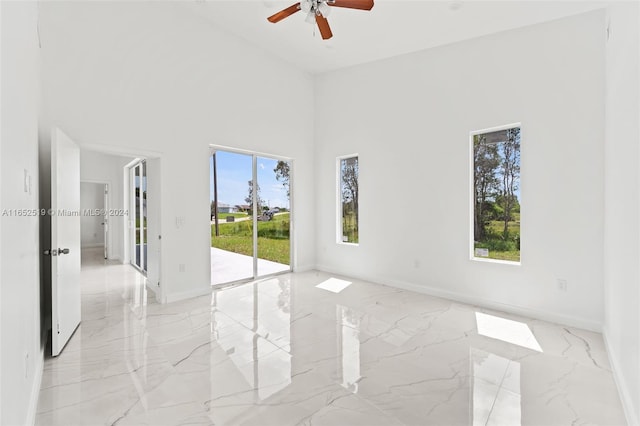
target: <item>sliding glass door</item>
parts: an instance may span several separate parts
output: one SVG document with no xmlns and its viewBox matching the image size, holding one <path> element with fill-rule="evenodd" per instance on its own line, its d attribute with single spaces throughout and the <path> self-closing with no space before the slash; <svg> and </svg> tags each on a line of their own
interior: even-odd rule
<svg viewBox="0 0 640 426">
<path fill-rule="evenodd" d="M 130 171 L 131 193 L 130 207 L 131 219 L 131 235 L 130 239 L 132 244 L 131 251 L 131 263 L 142 272 L 146 273 L 147 269 L 147 193 L 146 162 L 141 161 L 131 167 Z"/>
<path fill-rule="evenodd" d="M 253 225 L 250 199 L 253 179 L 253 161 L 251 155 L 222 151 L 218 151 L 210 157 L 210 176 L 211 194 L 210 198 L 211 216 L 211 268 L 212 284 L 219 284 L 249 279 L 253 278 Z"/>
<path fill-rule="evenodd" d="M 216 285 L 250 279 L 291 270 L 291 251 L 290 230 L 291 226 L 290 185 L 290 162 L 287 160 L 221 150 L 216 150 L 210 158 L 211 208 L 211 268 L 212 284 Z"/>
<path fill-rule="evenodd" d="M 289 195 L 290 175 L 290 162 L 266 157 L 256 157 L 257 165 L 256 169 L 257 187 L 262 192 L 260 202 L 262 207 L 261 214 L 258 218 L 259 222 L 257 236 L 257 275 L 261 276 L 290 270 L 290 199 Z"/>
</svg>

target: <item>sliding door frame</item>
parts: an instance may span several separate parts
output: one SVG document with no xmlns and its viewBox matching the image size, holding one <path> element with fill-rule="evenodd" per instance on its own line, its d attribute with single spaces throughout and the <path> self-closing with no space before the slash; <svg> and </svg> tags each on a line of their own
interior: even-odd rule
<svg viewBox="0 0 640 426">
<path fill-rule="evenodd" d="M 145 208 L 144 195 L 146 191 L 146 159 L 140 159 L 129 166 L 130 216 L 131 217 L 129 229 L 130 237 L 130 255 L 129 257 L 131 265 L 145 275 L 147 274 L 147 268 L 148 260 L 144 253 L 146 232 L 144 224 L 144 220 L 146 216 L 144 213 Z M 136 218 L 140 221 L 139 233 L 140 237 L 139 258 L 138 260 L 136 237 Z M 136 170 L 139 170 L 139 203 L 136 203 L 136 186 L 135 177 Z M 143 182 L 145 187 L 143 192 Z"/>
<path fill-rule="evenodd" d="M 258 157 L 280 161 L 286 161 L 289 165 L 290 169 L 289 178 L 289 211 L 290 217 L 289 234 L 289 270 L 269 274 L 259 275 L 258 266 L 258 224 L 257 205 L 258 197 L 254 196 L 252 200 L 252 209 L 253 213 L 252 217 L 253 235 L 253 277 L 230 282 L 218 284 L 216 286 L 226 286 L 230 284 L 239 283 L 287 273 L 294 271 L 295 251 L 294 252 L 295 242 L 295 208 L 293 192 L 294 182 L 294 159 L 282 156 L 259 152 L 217 145 L 210 145 L 209 159 L 215 153 L 220 151 L 251 156 L 252 160 L 252 180 L 253 188 L 257 188 L 258 182 L 257 173 Z"/>
</svg>

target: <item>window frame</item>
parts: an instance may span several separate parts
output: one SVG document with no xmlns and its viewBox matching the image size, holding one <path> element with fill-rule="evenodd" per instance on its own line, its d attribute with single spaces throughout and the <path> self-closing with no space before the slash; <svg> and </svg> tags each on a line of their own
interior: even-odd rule
<svg viewBox="0 0 640 426">
<path fill-rule="evenodd" d="M 520 218 L 520 241 L 521 247 L 519 251 L 520 256 L 518 261 L 488 258 L 475 256 L 475 241 L 474 236 L 475 226 L 474 222 L 475 210 L 475 192 L 474 188 L 475 168 L 474 143 L 474 136 L 482 134 L 489 133 L 516 128 L 520 128 L 520 156 L 522 151 L 523 131 L 523 127 L 521 121 L 477 130 L 469 132 L 469 164 L 468 168 L 469 172 L 469 260 L 476 262 L 489 263 L 516 266 L 521 266 L 523 257 L 522 242 L 523 217 L 522 213 L 523 207 L 522 198 L 521 194 L 518 201 L 521 209 Z M 522 163 L 520 158 L 520 170 L 519 183 L 521 188 L 522 178 Z"/>
<path fill-rule="evenodd" d="M 340 245 L 355 246 L 359 246 L 360 242 L 360 225 L 358 220 L 358 242 L 349 242 L 343 240 L 343 219 L 342 190 L 342 161 L 352 158 L 356 158 L 358 162 L 358 171 L 359 171 L 360 159 L 358 153 L 353 153 L 336 157 L 336 243 Z M 358 186 L 360 186 L 360 181 L 359 172 L 358 173 Z"/>
</svg>

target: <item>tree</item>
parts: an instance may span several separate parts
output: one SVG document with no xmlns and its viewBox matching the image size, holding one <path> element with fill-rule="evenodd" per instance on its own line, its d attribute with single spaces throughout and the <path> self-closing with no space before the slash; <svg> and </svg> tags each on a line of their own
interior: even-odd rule
<svg viewBox="0 0 640 426">
<path fill-rule="evenodd" d="M 282 182 L 283 187 L 287 190 L 287 198 L 291 197 L 290 196 L 290 188 L 289 184 L 290 180 L 290 166 L 289 162 L 279 160 L 275 168 L 274 167 L 275 176 L 277 180 Z"/>
<path fill-rule="evenodd" d="M 358 156 L 341 160 L 341 186 L 343 210 L 344 213 L 352 213 L 355 218 L 355 230 L 357 233 L 357 227 L 359 214 L 358 201 L 359 190 L 358 181 L 358 175 L 359 171 L 358 162 Z"/>
<path fill-rule="evenodd" d="M 253 181 L 249 179 L 248 184 L 249 188 L 248 189 L 248 195 L 245 200 L 250 206 L 249 210 L 249 214 L 252 215 L 253 213 L 253 200 L 254 192 Z M 259 215 L 263 206 L 264 202 L 260 197 L 260 187 L 257 183 L 255 192 L 257 202 L 258 210 Z"/>
<path fill-rule="evenodd" d="M 508 236 L 508 224 L 511 219 L 511 214 L 517 202 L 517 198 L 515 194 L 518 189 L 520 170 L 520 127 L 506 130 L 506 140 L 501 144 L 502 152 L 500 168 L 500 172 L 502 181 L 501 199 L 504 212 L 504 224 L 503 233 L 505 240 Z"/>
<path fill-rule="evenodd" d="M 500 157 L 497 145 L 493 143 L 487 143 L 485 135 L 474 135 L 474 193 L 475 197 L 474 216 L 474 240 L 479 241 L 483 240 L 487 234 L 486 226 L 493 209 L 490 203 L 498 193 L 499 189 L 499 181 L 496 175 L 496 171 L 500 163 Z"/>
</svg>

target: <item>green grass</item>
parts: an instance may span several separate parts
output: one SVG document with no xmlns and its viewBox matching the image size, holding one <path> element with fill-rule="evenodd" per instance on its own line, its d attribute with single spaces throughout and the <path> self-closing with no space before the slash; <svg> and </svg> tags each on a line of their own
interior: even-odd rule
<svg viewBox="0 0 640 426">
<path fill-rule="evenodd" d="M 354 214 L 350 213 L 343 216 L 342 222 L 343 230 L 343 235 L 348 238 L 342 242 L 354 243 L 357 244 L 359 238 L 358 225 Z"/>
<path fill-rule="evenodd" d="M 264 259 L 288 265 L 290 261 L 290 224 L 289 213 L 274 216 L 273 220 L 265 222 L 258 222 L 258 258 Z M 253 233 L 253 226 L 252 221 L 241 221 L 243 222 L 225 223 L 219 223 L 220 236 L 215 237 L 215 226 L 211 225 L 211 246 L 221 249 L 250 256 L 253 255 L 252 237 Z"/>
<path fill-rule="evenodd" d="M 135 230 L 136 234 L 136 244 L 140 244 L 140 229 L 138 228 Z M 144 243 L 147 243 L 148 236 L 147 233 L 147 229 L 145 226 L 144 231 L 145 231 L 144 236 Z"/>
<path fill-rule="evenodd" d="M 519 262 L 520 260 L 520 251 L 518 250 L 499 251 L 489 249 L 489 257 L 478 257 L 481 258 L 486 258 L 490 259 L 510 261 Z M 487 248 L 481 243 L 474 244 L 475 248 Z"/>
<path fill-rule="evenodd" d="M 498 235 L 502 235 L 504 228 L 504 221 L 491 221 L 487 229 L 490 233 Z M 508 230 L 510 235 L 520 235 L 520 221 L 513 221 L 508 223 Z"/>
<path fill-rule="evenodd" d="M 487 228 L 488 236 L 482 241 L 474 242 L 474 248 L 485 248 L 489 249 L 489 259 L 512 261 L 520 262 L 520 252 L 518 240 L 520 235 L 520 222 L 517 220 L 508 223 L 508 230 L 509 236 L 506 240 L 503 236 L 504 226 L 504 222 L 500 221 L 492 221 Z"/>
<path fill-rule="evenodd" d="M 136 216 L 136 221 L 135 219 L 136 227 L 136 244 L 140 244 L 140 220 L 139 216 Z M 145 234 L 144 235 L 144 243 L 147 243 L 147 219 L 145 216 L 143 221 Z"/>
</svg>

